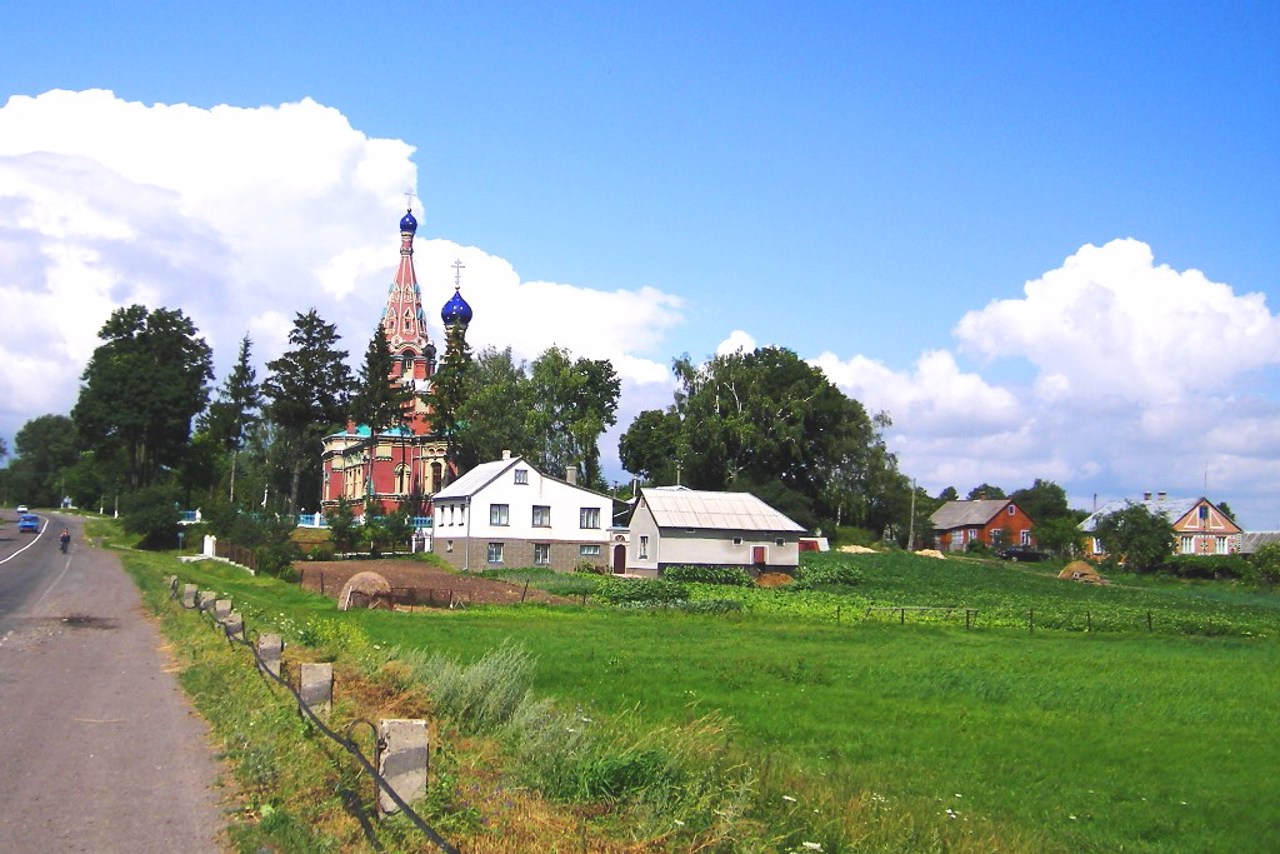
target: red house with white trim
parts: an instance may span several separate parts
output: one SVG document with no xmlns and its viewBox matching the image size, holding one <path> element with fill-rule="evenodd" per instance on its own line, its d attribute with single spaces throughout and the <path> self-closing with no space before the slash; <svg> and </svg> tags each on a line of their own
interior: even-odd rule
<svg viewBox="0 0 1280 854">
<path fill-rule="evenodd" d="M 941 551 L 964 551 L 971 542 L 979 542 L 994 549 L 1016 545 L 1035 546 L 1034 521 L 1010 499 L 950 500 L 930 516 L 935 536 L 935 547 Z"/>
</svg>

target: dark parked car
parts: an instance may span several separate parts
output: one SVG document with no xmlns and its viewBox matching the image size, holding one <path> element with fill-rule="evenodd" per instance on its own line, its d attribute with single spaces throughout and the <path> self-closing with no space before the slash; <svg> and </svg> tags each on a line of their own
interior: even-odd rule
<svg viewBox="0 0 1280 854">
<path fill-rule="evenodd" d="M 1035 562 L 1044 560 L 1048 556 L 1044 553 L 1033 549 L 1027 546 L 1014 546 L 1002 549 L 997 552 L 998 556 L 1003 559 L 1015 562 L 1021 561 L 1030 562 Z"/>
<path fill-rule="evenodd" d="M 20 532 L 38 532 L 40 525 L 40 518 L 32 514 L 25 514 L 19 517 L 18 528 Z"/>
</svg>

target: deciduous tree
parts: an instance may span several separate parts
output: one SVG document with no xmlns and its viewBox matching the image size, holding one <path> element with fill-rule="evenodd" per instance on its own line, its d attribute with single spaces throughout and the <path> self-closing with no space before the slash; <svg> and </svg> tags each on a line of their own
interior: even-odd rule
<svg viewBox="0 0 1280 854">
<path fill-rule="evenodd" d="M 134 488 L 150 484 L 162 470 L 180 464 L 190 436 L 193 417 L 205 407 L 208 397 L 207 383 L 212 379 L 211 350 L 198 334 L 194 325 L 180 310 L 158 309 L 150 311 L 141 305 L 133 305 L 115 310 L 98 334 L 104 343 L 95 350 L 82 376 L 83 383 L 72 416 L 82 441 L 93 450 L 99 462 L 120 459 L 128 484 Z"/>
<path fill-rule="evenodd" d="M 1095 526 L 1094 534 L 1100 541 L 1110 557 L 1122 563 L 1127 570 L 1135 572 L 1147 572 L 1156 570 L 1171 557 L 1174 544 L 1174 535 L 1172 526 L 1162 514 L 1150 512 L 1144 504 L 1130 503 L 1125 508 L 1102 516 Z"/>
</svg>

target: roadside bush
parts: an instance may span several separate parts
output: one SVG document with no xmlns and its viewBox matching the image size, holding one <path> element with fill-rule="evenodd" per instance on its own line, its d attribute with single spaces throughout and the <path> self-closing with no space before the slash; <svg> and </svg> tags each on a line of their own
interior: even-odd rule
<svg viewBox="0 0 1280 854">
<path fill-rule="evenodd" d="M 993 554 L 992 549 L 985 543 L 979 540 L 971 540 L 966 545 L 965 550 L 967 554 L 979 557 L 988 557 Z"/>
<path fill-rule="evenodd" d="M 846 563 L 825 562 L 820 564 L 803 564 L 796 569 L 794 582 L 789 589 L 796 590 L 808 590 L 826 586 L 855 586 L 862 583 L 862 575 L 853 565 Z"/>
<path fill-rule="evenodd" d="M 163 486 L 151 486 L 121 497 L 122 522 L 125 531 L 140 537 L 138 548 L 156 550 L 177 548 L 180 513 L 171 491 Z"/>
<path fill-rule="evenodd" d="M 669 605 L 688 600 L 689 592 L 682 584 L 664 579 L 625 579 L 613 577 L 607 577 L 601 581 L 595 593 L 597 597 L 611 604 L 620 605 Z"/>
<path fill-rule="evenodd" d="M 1280 582 L 1280 542 L 1271 542 L 1260 547 L 1250 558 L 1251 574 L 1250 579 L 1254 583 L 1272 586 Z"/>
<path fill-rule="evenodd" d="M 739 567 L 695 566 L 670 566 L 663 571 L 663 578 L 670 581 L 684 583 L 697 583 L 747 587 L 751 587 L 755 584 L 752 576 L 745 570 Z"/>
</svg>

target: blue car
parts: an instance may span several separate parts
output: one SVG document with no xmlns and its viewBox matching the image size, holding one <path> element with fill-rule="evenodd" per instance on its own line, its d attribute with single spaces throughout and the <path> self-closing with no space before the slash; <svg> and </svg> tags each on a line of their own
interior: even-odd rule
<svg viewBox="0 0 1280 854">
<path fill-rule="evenodd" d="M 40 518 L 32 514 L 24 514 L 19 519 L 18 526 L 19 532 L 38 532 L 40 527 Z"/>
</svg>

